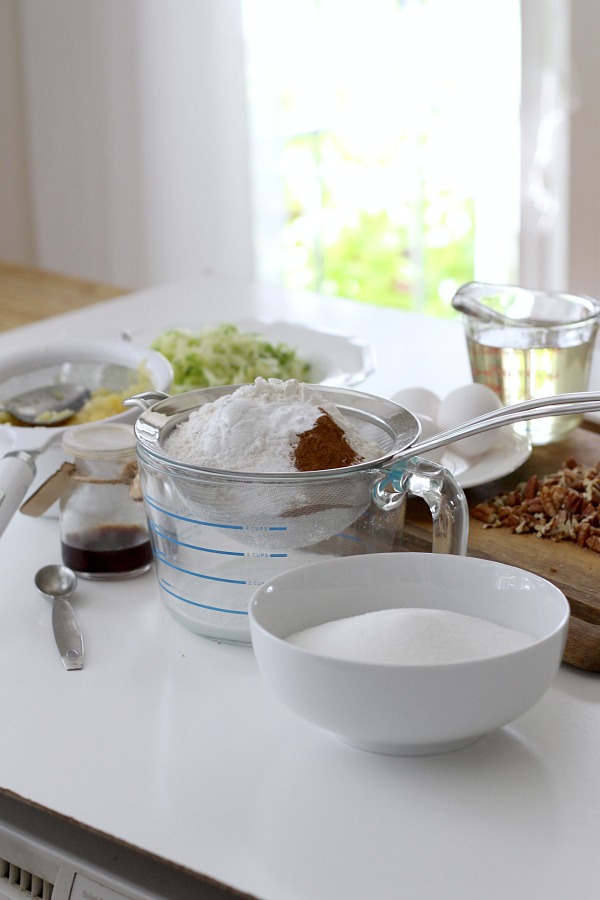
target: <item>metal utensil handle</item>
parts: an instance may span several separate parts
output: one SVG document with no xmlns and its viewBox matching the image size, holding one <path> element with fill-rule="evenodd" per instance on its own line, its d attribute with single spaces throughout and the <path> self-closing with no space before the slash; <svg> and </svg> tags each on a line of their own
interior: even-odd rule
<svg viewBox="0 0 600 900">
<path fill-rule="evenodd" d="M 0 461 L 0 535 L 2 534 L 19 507 L 36 474 L 35 455 L 24 451 L 14 451 L 5 455 Z"/>
<path fill-rule="evenodd" d="M 67 599 L 58 597 L 53 600 L 52 617 L 52 622 L 55 641 L 63 662 L 64 667 L 68 670 L 78 670 L 83 668 L 84 660 L 83 638 L 71 604 Z"/>
<path fill-rule="evenodd" d="M 442 432 L 422 442 L 418 442 L 394 455 L 390 462 L 421 455 L 469 436 L 518 422 L 543 417 L 572 414 L 581 414 L 600 411 L 600 392 L 578 392 L 580 393 L 562 394 L 551 397 L 525 401 L 490 412 Z"/>
</svg>

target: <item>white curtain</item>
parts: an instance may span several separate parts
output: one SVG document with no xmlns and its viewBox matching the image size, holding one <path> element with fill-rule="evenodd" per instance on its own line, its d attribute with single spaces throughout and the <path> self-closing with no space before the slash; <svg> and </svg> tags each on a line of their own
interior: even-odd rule
<svg viewBox="0 0 600 900">
<path fill-rule="evenodd" d="M 131 287 L 216 273 L 244 279 L 253 277 L 252 224 L 242 20 L 239 0 L 19 0 L 11 6 L 16 25 L 25 164 L 29 189 L 22 199 L 28 204 L 35 265 L 54 270 Z"/>
</svg>

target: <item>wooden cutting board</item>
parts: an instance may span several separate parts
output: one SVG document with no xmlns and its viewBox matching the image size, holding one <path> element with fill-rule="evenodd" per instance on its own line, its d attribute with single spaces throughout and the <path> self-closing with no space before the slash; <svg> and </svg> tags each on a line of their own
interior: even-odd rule
<svg viewBox="0 0 600 900">
<path fill-rule="evenodd" d="M 571 609 L 571 619 L 564 661 L 574 666 L 591 671 L 600 671 L 600 554 L 564 541 L 559 542 L 529 534 L 518 535 L 505 528 L 484 528 L 480 521 L 471 516 L 468 555 L 490 559 L 522 568 L 544 577 L 562 590 L 568 599 Z M 543 447 L 536 447 L 528 461 L 509 476 L 465 491 L 470 508 L 479 503 L 513 487 L 533 474 L 541 476 L 557 471 L 567 458 L 575 458 L 580 464 L 593 465 L 600 461 L 600 429 L 586 423 L 561 442 Z M 403 541 L 403 549 L 424 550 L 431 548 L 431 529 L 428 511 L 422 501 L 409 501 Z"/>
</svg>

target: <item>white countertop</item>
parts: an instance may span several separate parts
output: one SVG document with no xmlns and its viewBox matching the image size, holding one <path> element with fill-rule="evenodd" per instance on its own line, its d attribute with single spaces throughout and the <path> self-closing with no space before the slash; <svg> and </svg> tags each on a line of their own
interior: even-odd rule
<svg viewBox="0 0 600 900">
<path fill-rule="evenodd" d="M 49 605 L 35 592 L 32 575 L 40 565 L 61 560 L 57 520 L 16 516 L 0 539 L 0 564 L 4 582 L 0 595 L 0 788 L 174 863 L 268 900 L 388 900 L 497 900 L 559 900 L 597 896 L 597 847 L 600 830 L 600 681 L 598 676 L 563 666 L 553 687 L 533 709 L 509 726 L 458 752 L 414 759 L 371 755 L 346 746 L 285 710 L 261 680 L 250 648 L 214 644 L 181 628 L 162 607 L 152 571 L 134 580 L 106 583 L 80 581 L 74 604 L 86 641 L 86 667 L 80 672 L 64 671 L 52 639 Z M 373 310 L 351 302 L 287 297 L 275 291 L 248 292 L 211 282 L 154 289 L 1 335 L 0 352 L 57 337 L 116 336 L 124 329 L 263 314 L 360 335 L 376 346 L 380 367 L 364 384 L 364 390 L 388 396 L 399 388 L 421 383 L 443 393 L 470 379 L 461 327 L 388 310 Z"/>
</svg>

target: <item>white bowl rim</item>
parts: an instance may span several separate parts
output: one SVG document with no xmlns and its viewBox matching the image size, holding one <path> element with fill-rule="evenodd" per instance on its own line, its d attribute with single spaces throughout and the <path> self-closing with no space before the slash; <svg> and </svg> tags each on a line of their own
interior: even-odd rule
<svg viewBox="0 0 600 900">
<path fill-rule="evenodd" d="M 31 345 L 0 358 L 0 387 L 7 381 L 24 373 L 29 374 L 50 365 L 67 361 L 115 364 L 131 368 L 146 360 L 154 383 L 153 390 L 168 392 L 173 378 L 173 370 L 169 361 L 160 352 L 123 340 L 86 341 L 64 340 Z M 27 426 L 2 422 L 0 436 L 7 444 L 1 448 L 3 452 L 13 451 L 31 442 L 34 433 L 50 434 L 45 426 Z M 124 410 L 101 419 L 96 422 L 132 422 L 141 411 L 133 406 Z M 60 448 L 60 441 L 45 448 L 44 453 Z M 56 435 L 65 430 L 65 426 L 57 426 Z M 88 423 L 66 427 L 79 428 Z"/>
<path fill-rule="evenodd" d="M 133 359 L 139 361 L 148 357 L 164 369 L 165 377 L 171 379 L 173 374 L 172 367 L 168 360 L 157 351 L 125 340 L 80 341 L 70 340 L 58 341 L 32 345 L 2 356 L 0 363 L 0 375 L 11 373 L 18 374 L 23 363 L 36 370 L 56 361 L 68 361 L 69 357 L 76 361 L 111 362 L 111 358 L 125 361 Z"/>
<path fill-rule="evenodd" d="M 258 588 L 251 598 L 248 609 L 251 634 L 254 629 L 259 629 L 267 639 L 288 648 L 290 653 L 307 657 L 344 668 L 378 670 L 389 673 L 403 671 L 433 670 L 438 671 L 460 667 L 490 665 L 501 659 L 516 658 L 555 640 L 568 626 L 570 615 L 570 606 L 563 591 L 547 579 L 520 567 L 482 558 L 461 555 L 408 552 L 387 552 L 383 553 L 359 555 L 319 561 L 300 566 L 274 576 Z M 260 602 L 260 598 L 269 588 L 292 578 L 308 574 L 318 574 L 318 570 L 374 565 L 377 560 L 387 559 L 391 564 L 393 560 L 399 563 L 402 558 L 427 562 L 440 559 L 445 562 L 434 562 L 433 565 L 445 565 L 495 569 L 503 572 L 525 574 L 542 587 L 547 587 L 562 608 L 562 614 L 558 623 L 547 633 L 539 637 L 533 636 L 533 642 L 522 648 L 488 656 L 483 656 L 450 662 L 432 663 L 383 663 L 347 659 L 329 656 L 293 644 L 275 634 L 256 619 L 256 609 Z"/>
</svg>

